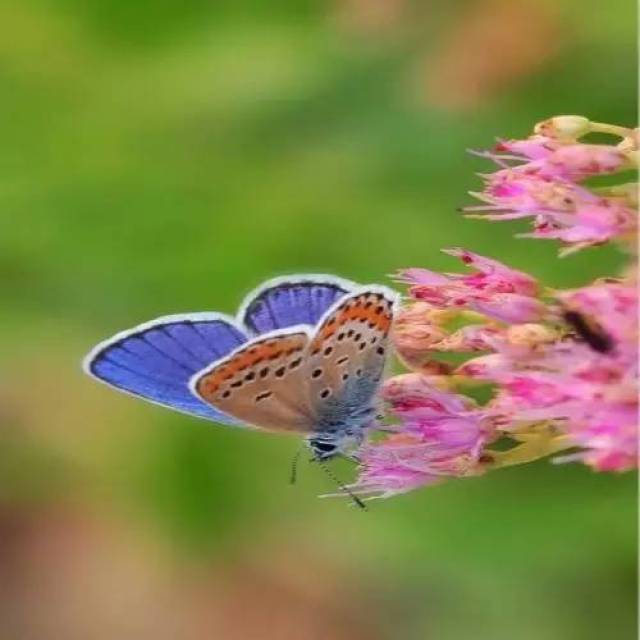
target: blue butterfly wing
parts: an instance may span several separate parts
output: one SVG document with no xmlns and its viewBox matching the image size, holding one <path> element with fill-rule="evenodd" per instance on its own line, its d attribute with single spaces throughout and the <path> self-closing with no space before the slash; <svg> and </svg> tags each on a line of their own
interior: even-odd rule
<svg viewBox="0 0 640 640">
<path fill-rule="evenodd" d="M 239 424 L 237 420 L 215 409 L 194 396 L 189 388 L 189 379 L 196 373 L 229 353 L 247 341 L 246 333 L 230 319 L 220 314 L 194 313 L 163 317 L 118 334 L 94 348 L 85 360 L 85 370 L 94 377 L 120 390 L 181 412 L 222 423 Z"/>
<path fill-rule="evenodd" d="M 247 297 L 240 310 L 240 320 L 250 331 L 257 334 L 298 325 L 315 326 L 320 319 L 335 302 L 353 289 L 356 285 L 349 281 L 329 276 L 306 275 L 287 278 L 278 278 L 267 282 Z"/>
</svg>

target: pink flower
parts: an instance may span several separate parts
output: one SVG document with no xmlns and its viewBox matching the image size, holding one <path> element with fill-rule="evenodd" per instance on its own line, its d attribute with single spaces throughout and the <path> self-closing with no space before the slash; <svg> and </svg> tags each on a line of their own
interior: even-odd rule
<svg viewBox="0 0 640 640">
<path fill-rule="evenodd" d="M 482 324 L 473 324 L 464 327 L 442 338 L 430 347 L 432 350 L 440 352 L 468 352 L 487 351 L 492 350 L 496 340 L 500 339 L 503 333 L 502 329 L 495 326 L 490 326 Z"/>
<path fill-rule="evenodd" d="M 496 154 L 485 154 L 489 157 L 495 160 L 500 160 L 503 158 L 520 161 L 531 160 L 543 160 L 549 157 L 558 146 L 558 141 L 548 137 L 539 135 L 535 135 L 525 140 L 500 140 L 496 146 Z M 498 154 L 505 152 L 514 155 L 510 156 L 502 156 Z"/>
<path fill-rule="evenodd" d="M 580 460 L 598 471 L 621 472 L 637 467 L 638 412 L 637 396 L 626 401 L 612 401 L 575 406 L 568 428 L 577 445 L 583 448 L 583 452 L 573 457 Z"/>
<path fill-rule="evenodd" d="M 613 280 L 608 282 L 600 281 L 590 286 L 558 293 L 557 298 L 569 309 L 580 313 L 586 318 L 593 318 L 600 324 L 603 330 L 617 341 L 618 348 L 635 347 L 635 340 L 638 334 L 638 319 L 639 313 L 638 292 L 634 281 L 626 282 Z"/>
<path fill-rule="evenodd" d="M 545 346 L 515 357 L 502 344 L 498 353 L 468 361 L 457 372 L 493 382 L 498 386 L 496 395 L 485 409 L 503 424 L 510 423 L 510 427 L 503 428 L 506 432 L 530 421 L 554 421 L 583 451 L 572 458 L 581 460 L 599 470 L 625 470 L 636 466 L 637 448 L 638 376 L 637 342 L 638 332 L 638 294 L 634 282 L 610 282 L 561 293 L 557 296 L 565 306 L 565 317 L 572 318 L 570 324 L 571 338 Z"/>
<path fill-rule="evenodd" d="M 507 220 L 539 215 L 551 215 L 557 213 L 572 213 L 580 206 L 598 201 L 598 197 L 586 189 L 565 180 L 553 180 L 548 177 L 541 177 L 537 171 L 529 173 L 510 168 L 498 171 L 485 177 L 485 188 L 483 192 L 472 194 L 488 204 L 486 206 L 466 207 L 466 211 L 490 212 L 482 216 L 490 220 Z"/>
<path fill-rule="evenodd" d="M 451 249 L 444 252 L 461 259 L 466 264 L 477 269 L 473 274 L 441 274 L 424 269 L 410 269 L 400 272 L 399 279 L 411 285 L 410 293 L 414 299 L 424 301 L 438 308 L 466 308 L 505 322 L 529 322 L 540 318 L 545 309 L 543 304 L 535 298 L 538 287 L 535 279 L 522 272 L 511 269 L 499 262 L 462 249 Z"/>
<path fill-rule="evenodd" d="M 482 381 L 485 380 L 489 381 L 494 379 L 498 372 L 510 369 L 510 360 L 497 353 L 487 355 L 474 358 L 461 365 L 456 369 L 456 373 L 468 378 Z"/>
<path fill-rule="evenodd" d="M 489 470 L 555 455 L 554 462 L 579 461 L 600 472 L 619 472 L 638 467 L 638 332 L 639 300 L 635 258 L 620 279 L 605 279 L 566 291 L 542 290 L 535 278 L 499 262 L 462 249 L 445 251 L 472 268 L 469 273 L 439 273 L 422 268 L 402 270 L 398 279 L 408 284 L 413 302 L 399 314 L 392 337 L 403 362 L 416 371 L 388 379 L 381 393 L 396 421 L 379 440 L 371 438 L 361 446 L 359 478 L 352 488 L 371 497 L 387 497 L 454 477 L 476 476 Z M 588 177 L 613 174 L 629 167 L 638 147 L 637 132 L 612 125 L 598 124 L 577 116 L 560 116 L 541 123 L 529 139 L 500 141 L 494 152 L 479 154 L 494 160 L 501 168 L 485 178 L 485 190 L 477 195 L 486 205 L 468 208 L 491 220 L 532 218 L 533 232 L 521 236 L 559 239 L 565 246 L 564 254 L 596 243 L 634 241 L 637 225 L 634 201 L 637 189 L 627 183 L 595 191 L 581 183 Z M 618 146 L 582 144 L 577 138 L 593 130 L 624 138 Z M 462 392 L 479 383 L 489 398 L 480 406 Z M 454 359 L 443 358 L 442 354 L 456 354 Z M 457 368 L 462 354 L 469 354 Z"/>
<path fill-rule="evenodd" d="M 586 382 L 580 379 L 576 371 L 565 373 L 559 371 L 543 375 L 537 371 L 523 372 L 518 375 L 504 376 L 500 386 L 500 394 L 486 409 L 495 413 L 496 422 L 500 416 L 510 416 L 510 427 L 500 427 L 506 432 L 520 424 L 536 421 L 554 421 L 559 429 L 569 436 L 574 446 L 583 448 L 581 452 L 569 458 L 582 461 L 598 470 L 622 471 L 635 467 L 637 463 L 637 397 L 616 398 L 623 386 L 620 380 L 612 379 L 606 382 Z"/>
<path fill-rule="evenodd" d="M 495 352 L 487 355 L 472 358 L 461 365 L 455 370 L 455 374 L 478 380 L 493 380 L 501 373 L 512 370 L 514 360 L 522 363 L 534 358 L 538 358 L 541 352 L 558 339 L 559 335 L 555 329 L 541 324 L 520 324 L 487 335 L 485 342 L 486 350 Z"/>
<path fill-rule="evenodd" d="M 547 175 L 557 176 L 572 181 L 577 182 L 593 176 L 612 174 L 631 167 L 626 154 L 614 146 L 610 145 L 597 145 L 580 143 L 561 146 L 554 150 L 545 160 L 540 170 Z"/>
<path fill-rule="evenodd" d="M 424 460 L 424 449 L 417 437 L 403 434 L 392 434 L 380 443 L 364 445 L 359 452 L 361 463 L 358 480 L 348 488 L 366 497 L 386 498 L 439 482 L 442 478 L 428 470 Z"/>
<path fill-rule="evenodd" d="M 478 154 L 493 160 L 500 165 L 522 175 L 535 176 L 546 179 L 556 178 L 576 183 L 592 176 L 612 174 L 632 167 L 627 154 L 622 150 L 612 145 L 599 145 L 579 143 L 574 144 L 564 143 L 542 136 L 534 136 L 525 140 L 500 141 L 496 147 L 496 153 Z M 505 160 L 514 161 L 521 164 L 507 165 Z M 505 150 L 512 155 L 501 155 Z"/>
<path fill-rule="evenodd" d="M 369 442 L 360 449 L 361 469 L 359 478 L 353 489 L 386 497 L 407 491 L 426 484 L 431 484 L 447 476 L 463 476 L 481 473 L 480 460 L 484 444 L 492 437 L 492 429 L 483 412 L 479 410 L 464 396 L 439 390 L 430 385 L 425 377 L 417 373 L 395 376 L 387 381 L 383 389 L 383 398 L 389 402 L 393 412 L 400 421 L 396 432 L 377 442 Z"/>
<path fill-rule="evenodd" d="M 607 201 L 603 199 L 600 203 L 585 205 L 572 214 L 562 213 L 550 213 L 538 216 L 534 225 L 534 232 L 527 234 L 520 234 L 520 237 L 555 239 L 562 241 L 565 245 L 578 245 L 587 246 L 603 243 L 633 233 L 636 226 L 636 214 L 632 209 L 614 201 Z"/>
<path fill-rule="evenodd" d="M 508 220 L 533 217 L 534 231 L 524 237 L 556 239 L 577 249 L 615 239 L 624 240 L 637 229 L 637 216 L 627 197 L 598 194 L 581 184 L 585 179 L 601 175 L 609 175 L 632 168 L 635 141 L 625 140 L 617 146 L 604 144 L 585 144 L 572 137 L 575 133 L 583 134 L 593 125 L 585 119 L 570 117 L 564 120 L 570 123 L 568 129 L 574 132 L 571 136 L 553 124 L 540 130 L 557 136 L 535 135 L 525 140 L 500 141 L 495 153 L 478 154 L 491 159 L 501 167 L 498 171 L 484 176 L 485 186 L 482 192 L 472 194 L 486 204 L 468 207 L 466 211 L 491 220 Z"/>
<path fill-rule="evenodd" d="M 362 451 L 363 468 L 357 488 L 387 496 L 431 483 L 448 476 L 477 475 L 510 456 L 488 449 L 496 438 L 505 437 L 529 443 L 515 447 L 516 459 L 524 461 L 571 447 L 580 449 L 577 453 L 560 457 L 558 461 L 578 460 L 599 471 L 623 471 L 637 466 L 637 379 L 638 293 L 633 278 L 625 280 L 600 281 L 587 287 L 557 292 L 543 314 L 551 324 L 515 324 L 506 327 L 489 324 L 471 324 L 422 346 L 428 352 L 461 350 L 489 352 L 459 365 L 454 375 L 495 384 L 493 398 L 483 407 L 477 407 L 464 395 L 435 389 L 427 375 L 416 373 L 394 377 L 384 385 L 383 395 L 400 421 L 397 433 L 377 443 L 366 445 Z M 481 291 L 505 289 L 498 272 L 516 288 L 529 292 L 535 280 L 524 274 L 508 277 L 493 263 L 481 263 L 486 272 L 471 275 L 464 285 L 472 288 L 478 279 Z M 441 283 L 447 288 L 456 275 L 418 274 L 413 274 L 420 287 Z M 557 437 L 536 444 L 536 425 L 552 424 Z M 421 303 L 415 303 L 424 318 L 439 321 L 442 330 L 442 318 Z"/>
</svg>

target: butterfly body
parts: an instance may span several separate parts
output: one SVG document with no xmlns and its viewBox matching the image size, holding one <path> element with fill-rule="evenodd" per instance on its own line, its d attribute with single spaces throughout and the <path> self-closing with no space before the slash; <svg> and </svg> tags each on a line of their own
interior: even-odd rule
<svg viewBox="0 0 640 640">
<path fill-rule="evenodd" d="M 360 441 L 376 416 L 375 395 L 383 375 L 388 339 L 396 302 L 396 294 L 383 286 L 364 286 L 328 276 L 311 276 L 272 279 L 248 296 L 235 319 L 216 314 L 190 314 L 164 317 L 119 334 L 97 346 L 85 360 L 85 369 L 91 375 L 121 390 L 174 409 L 227 424 L 245 424 L 273 432 L 304 435 L 316 459 L 326 459 Z"/>
</svg>

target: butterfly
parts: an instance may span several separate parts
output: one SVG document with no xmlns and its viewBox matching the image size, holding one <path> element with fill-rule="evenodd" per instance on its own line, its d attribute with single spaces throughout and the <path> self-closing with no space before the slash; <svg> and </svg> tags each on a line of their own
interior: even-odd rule
<svg viewBox="0 0 640 640">
<path fill-rule="evenodd" d="M 389 336 L 399 296 L 385 286 L 363 285 L 329 275 L 300 275 L 269 280 L 248 295 L 234 318 L 220 313 L 191 313 L 161 317 L 117 334 L 99 344 L 85 357 L 84 370 L 91 376 L 119 390 L 187 414 L 235 426 L 245 425 L 276 433 L 290 433 L 303 435 L 316 460 L 323 461 L 363 441 L 366 429 L 375 423 L 377 390 L 381 382 L 389 346 Z"/>
</svg>

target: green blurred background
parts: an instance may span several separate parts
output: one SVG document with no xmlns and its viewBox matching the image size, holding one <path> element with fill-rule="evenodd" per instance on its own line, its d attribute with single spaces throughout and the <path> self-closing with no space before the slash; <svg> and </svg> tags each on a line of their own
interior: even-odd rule
<svg viewBox="0 0 640 640">
<path fill-rule="evenodd" d="M 587 251 L 558 262 L 555 245 L 512 239 L 522 227 L 465 220 L 456 211 L 488 166 L 465 151 L 490 146 L 496 137 L 525 137 L 537 120 L 572 112 L 602 121 L 633 125 L 636 113 L 634 8 L 629 0 L 459 0 L 209 1 L 201 0 L 7 0 L 0 9 L 0 280 L 2 303 L 0 414 L 0 639 L 223 638 L 580 640 L 635 637 L 636 477 L 597 475 L 579 466 L 555 466 L 545 462 L 443 485 L 379 503 L 367 515 L 315 496 L 333 488 L 316 468 L 303 466 L 297 487 L 286 484 L 296 440 L 221 428 L 122 396 L 82 376 L 78 363 L 91 345 L 121 329 L 162 314 L 198 310 L 233 311 L 245 292 L 269 276 L 296 272 L 328 272 L 365 282 L 382 282 L 400 266 L 454 267 L 438 248 L 460 245 L 507 261 L 555 285 L 574 285 L 617 270 L 621 258 L 609 249 Z M 347 479 L 353 470 L 338 463 L 337 471 Z"/>
</svg>

